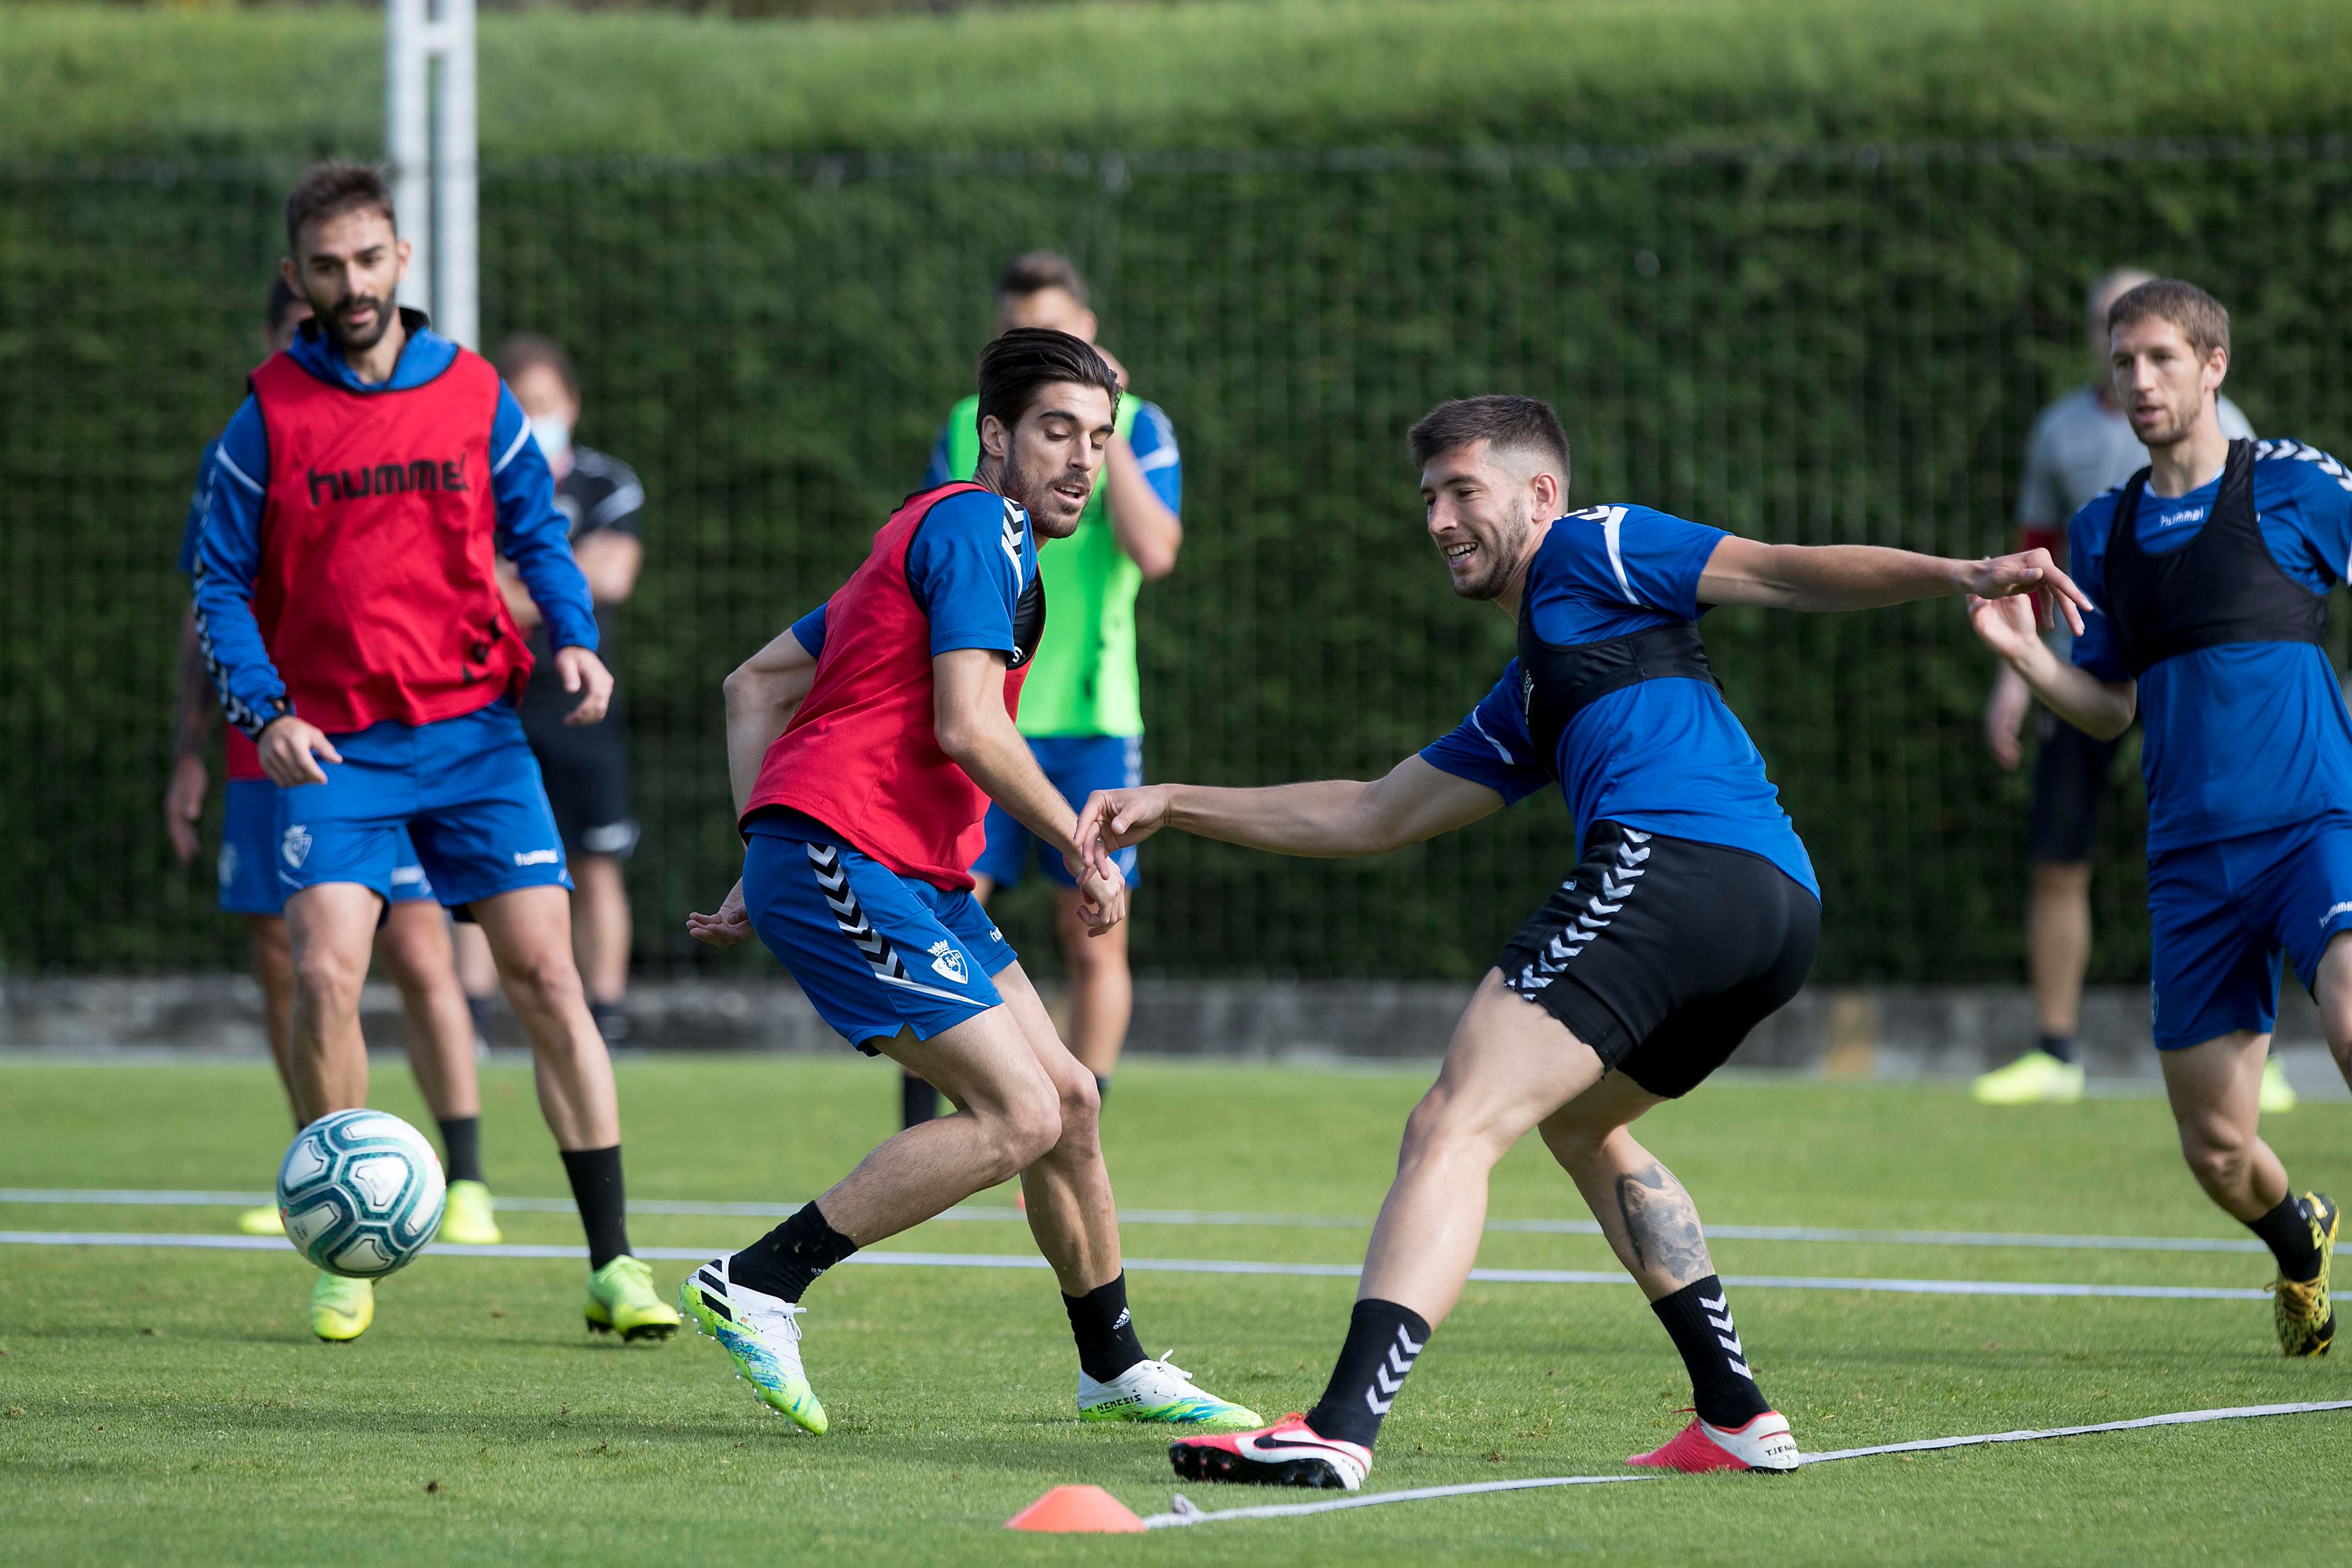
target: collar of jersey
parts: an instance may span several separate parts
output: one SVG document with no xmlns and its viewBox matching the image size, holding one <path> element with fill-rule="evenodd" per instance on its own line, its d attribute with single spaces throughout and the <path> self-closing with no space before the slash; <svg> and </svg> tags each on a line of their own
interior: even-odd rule
<svg viewBox="0 0 2352 1568">
<path fill-rule="evenodd" d="M 408 337 L 390 380 L 380 384 L 361 382 L 314 320 L 304 322 L 289 351 L 290 357 L 312 376 L 350 392 L 365 394 L 408 390 L 423 385 L 446 371 L 457 356 L 457 344 L 432 330 L 425 312 L 403 306 L 399 313 Z"/>
</svg>

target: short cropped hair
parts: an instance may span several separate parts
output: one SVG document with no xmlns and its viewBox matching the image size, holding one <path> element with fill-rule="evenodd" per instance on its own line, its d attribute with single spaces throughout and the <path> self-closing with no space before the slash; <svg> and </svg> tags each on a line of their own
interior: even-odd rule
<svg viewBox="0 0 2352 1568">
<path fill-rule="evenodd" d="M 515 333 L 503 340 L 492 360 L 502 379 L 510 385 L 526 372 L 536 368 L 552 371 L 575 401 L 579 396 L 579 386 L 572 361 L 565 350 L 552 339 L 539 334 Z"/>
<path fill-rule="evenodd" d="M 979 362 L 977 422 L 994 414 L 1009 431 L 1029 409 L 1044 386 L 1064 383 L 1098 386 L 1108 392 L 1115 413 L 1120 394 L 1118 379 L 1101 355 L 1083 340 L 1051 329 L 1013 329 L 1000 335 L 983 350 Z"/>
<path fill-rule="evenodd" d="M 1036 249 L 1023 253 L 1008 263 L 998 280 L 997 292 L 1000 298 L 1024 298 L 1051 288 L 1062 288 L 1082 306 L 1087 303 L 1087 287 L 1081 274 L 1067 256 L 1051 249 Z"/>
<path fill-rule="evenodd" d="M 392 193 L 380 171 L 372 166 L 340 161 L 329 161 L 312 164 L 289 195 L 285 212 L 289 253 L 299 254 L 301 230 L 309 225 L 352 211 L 372 209 L 379 212 L 398 230 Z"/>
<path fill-rule="evenodd" d="M 2163 319 L 2178 327 L 2200 358 L 2208 357 L 2216 347 L 2227 353 L 2231 345 L 2229 312 L 2217 299 L 2194 284 L 2173 278 L 2160 278 L 2140 285 L 2119 297 L 2108 311 L 2107 325 L 2109 332 L 2150 318 Z"/>
<path fill-rule="evenodd" d="M 267 298 L 265 309 L 265 327 L 272 338 L 281 330 L 288 318 L 298 304 L 308 309 L 308 302 L 290 287 L 281 274 L 273 277 Z"/>
<path fill-rule="evenodd" d="M 1512 450 L 1556 463 L 1564 487 L 1570 474 L 1570 443 L 1554 408 L 1542 400 L 1517 395 L 1486 395 L 1441 402 L 1411 428 L 1407 440 L 1414 465 L 1423 466 L 1441 454 L 1486 439 L 1494 450 Z"/>
</svg>

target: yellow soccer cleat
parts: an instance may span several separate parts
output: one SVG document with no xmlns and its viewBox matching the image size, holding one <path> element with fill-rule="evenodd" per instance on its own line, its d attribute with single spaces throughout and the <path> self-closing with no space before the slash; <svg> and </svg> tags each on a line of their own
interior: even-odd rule
<svg viewBox="0 0 2352 1568">
<path fill-rule="evenodd" d="M 2292 1112 L 2299 1103 L 2299 1096 L 2288 1081 L 2279 1060 L 2274 1055 L 2266 1061 L 2261 1081 L 2259 1108 L 2263 1113 L 2278 1114 Z"/>
<path fill-rule="evenodd" d="M 1977 1103 L 1992 1105 L 2017 1105 L 2033 1103 L 2072 1103 L 2083 1098 L 2086 1073 L 2079 1063 L 2066 1063 L 2037 1049 L 2028 1052 L 2008 1065 L 1981 1075 L 1973 1082 L 1971 1092 Z"/>
<path fill-rule="evenodd" d="M 2308 1281 L 2290 1281 L 2282 1277 L 2265 1289 L 2274 1295 L 2274 1322 L 2284 1355 L 2290 1357 L 2314 1357 L 2327 1353 L 2336 1326 L 2329 1298 L 2329 1279 L 2333 1250 L 2340 1225 L 2340 1209 L 2327 1196 L 2315 1191 L 2305 1194 L 2301 1201 L 2321 1256 L 2318 1276 Z"/>
<path fill-rule="evenodd" d="M 502 1234 L 494 1219 L 492 1197 L 486 1185 L 480 1181 L 463 1180 L 448 1183 L 444 1217 L 436 1238 L 440 1241 L 465 1246 L 494 1245 L 502 1241 Z"/>
<path fill-rule="evenodd" d="M 595 1333 L 619 1332 L 626 1342 L 669 1339 L 682 1322 L 677 1311 L 655 1293 L 649 1267 L 634 1256 L 621 1255 L 589 1275 L 584 1314 L 587 1328 Z"/>
<path fill-rule="evenodd" d="M 238 1215 L 236 1222 L 238 1230 L 246 1235 L 263 1236 L 283 1236 L 285 1232 L 281 1215 L 274 1206 L 246 1209 Z"/>
<path fill-rule="evenodd" d="M 313 1285 L 310 1312 L 311 1331 L 321 1340 L 330 1343 L 346 1343 L 359 1338 L 372 1323 L 374 1308 L 372 1281 L 360 1279 L 350 1279 L 321 1272 Z"/>
</svg>

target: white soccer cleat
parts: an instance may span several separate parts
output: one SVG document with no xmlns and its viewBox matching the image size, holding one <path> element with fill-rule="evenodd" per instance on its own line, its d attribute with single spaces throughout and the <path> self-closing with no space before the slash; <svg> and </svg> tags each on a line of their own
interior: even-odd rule
<svg viewBox="0 0 2352 1568">
<path fill-rule="evenodd" d="M 1666 1469 L 1693 1473 L 1725 1470 L 1782 1474 L 1794 1472 L 1802 1461 L 1788 1421 L 1776 1412 L 1765 1411 L 1737 1428 L 1723 1428 L 1696 1418 L 1669 1442 L 1652 1451 L 1629 1457 L 1628 1466 Z"/>
<path fill-rule="evenodd" d="M 821 1435 L 828 1428 L 828 1416 L 807 1380 L 800 1352 L 801 1329 L 796 1320 L 805 1309 L 731 1281 L 728 1272 L 729 1255 L 722 1255 L 691 1273 L 680 1287 L 679 1306 L 699 1330 L 719 1341 L 731 1357 L 740 1376 L 751 1385 L 762 1401 L 811 1434 Z"/>
<path fill-rule="evenodd" d="M 1198 1389 L 1190 1374 L 1165 1359 L 1172 1351 L 1157 1360 L 1146 1359 L 1108 1383 L 1097 1381 L 1080 1370 L 1077 1398 L 1080 1419 L 1085 1422 L 1128 1422 L 1172 1425 L 1204 1433 L 1235 1433 L 1260 1427 L 1264 1420 L 1256 1412 Z"/>
<path fill-rule="evenodd" d="M 1299 1413 L 1290 1413 L 1267 1428 L 1242 1433 L 1184 1438 L 1170 1446 L 1171 1463 L 1178 1476 L 1189 1479 L 1359 1490 L 1370 1468 L 1371 1450 L 1359 1444 L 1316 1435 Z"/>
</svg>

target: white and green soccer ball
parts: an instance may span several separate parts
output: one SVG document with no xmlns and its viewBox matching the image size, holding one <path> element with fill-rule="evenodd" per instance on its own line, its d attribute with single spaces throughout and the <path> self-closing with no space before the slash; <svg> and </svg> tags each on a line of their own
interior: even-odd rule
<svg viewBox="0 0 2352 1568">
<path fill-rule="evenodd" d="M 442 1166 L 427 1140 L 407 1123 L 385 1113 L 362 1109 L 332 1113 L 303 1128 L 280 1163 L 276 1197 L 287 1236 L 310 1261 L 331 1274 L 373 1280 L 390 1274 L 412 1260 L 432 1239 L 443 1217 L 446 1188 Z"/>
</svg>

